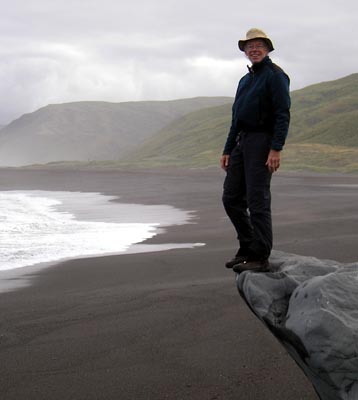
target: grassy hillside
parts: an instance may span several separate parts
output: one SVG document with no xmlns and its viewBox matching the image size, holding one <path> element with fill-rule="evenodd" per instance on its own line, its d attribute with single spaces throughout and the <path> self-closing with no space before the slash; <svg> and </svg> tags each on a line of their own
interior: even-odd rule
<svg viewBox="0 0 358 400">
<path fill-rule="evenodd" d="M 190 113 L 178 119 L 145 142 L 139 149 L 132 152 L 128 157 L 120 160 L 124 162 L 134 161 L 144 165 L 160 165 L 164 164 L 186 166 L 204 166 L 212 164 L 213 160 L 217 160 L 218 155 L 222 150 L 223 143 L 227 134 L 227 126 L 231 111 L 231 103 L 217 107 L 213 107 Z"/>
<path fill-rule="evenodd" d="M 29 114 L 24 115 L 7 126 L 0 131 L 0 165 L 20 165 L 51 162 L 59 160 L 63 161 L 74 160 L 78 161 L 99 160 L 117 160 L 168 124 L 191 111 L 218 105 L 228 102 L 231 98 L 221 97 L 198 97 L 198 98 L 169 101 L 151 101 L 120 103 L 96 102 L 81 102 L 49 105 Z"/>
<path fill-rule="evenodd" d="M 302 171 L 306 170 L 318 172 L 327 172 L 358 173 L 358 147 L 337 146 L 313 143 L 314 144 L 303 143 L 301 144 L 288 144 L 285 149 L 282 155 L 283 161 L 282 169 L 287 170 Z"/>
<path fill-rule="evenodd" d="M 358 147 L 358 74 L 354 74 L 335 81 L 322 83 L 310 86 L 292 93 L 292 117 L 289 141 L 291 143 L 316 143 L 332 145 L 349 146 Z"/>
<path fill-rule="evenodd" d="M 292 92 L 292 120 L 288 140 L 283 153 L 283 169 L 306 169 L 320 171 L 358 172 L 358 74 L 354 74 L 332 82 L 325 82 Z M 213 107 L 188 114 L 178 119 L 148 140 L 122 161 L 129 163 L 140 164 L 144 166 L 169 165 L 207 166 L 217 165 L 221 154 L 231 120 L 231 103 L 217 107 Z"/>
<path fill-rule="evenodd" d="M 49 162 L 54 166 L 59 165 L 53 162 L 59 160 L 65 161 L 74 160 L 77 162 L 61 164 L 66 166 L 87 164 L 97 167 L 118 167 L 126 165 L 131 167 L 178 166 L 200 167 L 217 166 L 220 158 L 230 125 L 232 99 L 221 97 L 188 99 L 165 102 L 148 102 L 116 103 L 86 102 L 49 106 L 34 113 L 26 115 L 0 131 L 0 160 L 19 158 L 33 164 Z M 283 169 L 324 171 L 358 172 L 358 74 L 353 74 L 344 78 L 329 82 L 324 82 L 292 92 L 292 117 L 289 135 L 283 154 Z"/>
</svg>

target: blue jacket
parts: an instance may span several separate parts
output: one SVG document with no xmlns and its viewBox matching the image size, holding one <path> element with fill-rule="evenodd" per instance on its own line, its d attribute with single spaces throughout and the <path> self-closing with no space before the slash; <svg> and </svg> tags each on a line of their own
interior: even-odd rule
<svg viewBox="0 0 358 400">
<path fill-rule="evenodd" d="M 240 80 L 235 99 L 232 108 L 232 121 L 231 126 L 224 149 L 223 154 L 229 155 L 236 145 L 238 134 L 240 131 L 251 132 L 264 132 L 272 136 L 271 148 L 275 150 L 282 150 L 287 136 L 290 119 L 290 111 L 289 78 L 283 70 L 271 61 L 267 55 L 260 63 L 255 64 L 249 68 L 249 72 Z"/>
</svg>

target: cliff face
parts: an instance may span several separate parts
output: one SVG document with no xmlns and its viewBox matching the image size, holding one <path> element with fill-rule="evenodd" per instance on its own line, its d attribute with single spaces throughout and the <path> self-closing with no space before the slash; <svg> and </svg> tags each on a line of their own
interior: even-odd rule
<svg viewBox="0 0 358 400">
<path fill-rule="evenodd" d="M 347 264 L 279 252 L 273 252 L 271 259 L 271 272 L 263 273 L 245 272 L 235 277 L 239 292 L 254 313 L 270 330 L 282 344 L 308 377 L 322 400 L 358 400 L 358 263 Z"/>
</svg>

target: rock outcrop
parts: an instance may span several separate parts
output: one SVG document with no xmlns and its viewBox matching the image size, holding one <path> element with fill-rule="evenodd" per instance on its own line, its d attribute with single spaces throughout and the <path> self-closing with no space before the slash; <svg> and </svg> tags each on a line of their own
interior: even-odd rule
<svg viewBox="0 0 358 400">
<path fill-rule="evenodd" d="M 236 276 L 236 280 L 239 292 L 253 312 L 271 331 L 303 370 L 312 383 L 321 400 L 358 400 L 358 263 L 343 264 L 329 260 L 321 260 L 311 257 L 305 257 L 276 251 L 270 256 L 271 272 L 264 273 L 244 272 Z"/>
</svg>

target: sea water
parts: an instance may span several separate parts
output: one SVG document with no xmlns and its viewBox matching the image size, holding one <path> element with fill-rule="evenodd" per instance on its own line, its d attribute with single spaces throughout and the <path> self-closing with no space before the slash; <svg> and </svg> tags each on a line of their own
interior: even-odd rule
<svg viewBox="0 0 358 400">
<path fill-rule="evenodd" d="M 193 223 L 194 212 L 182 210 L 166 205 L 149 205 L 120 203 L 116 197 L 95 193 L 52 191 L 2 191 L 0 195 L 0 272 L 43 263 L 55 262 L 59 260 L 97 255 L 116 254 L 132 252 L 154 251 L 176 248 L 189 248 L 203 244 L 195 243 L 165 243 L 161 245 L 151 245 L 139 244 L 163 231 L 167 226 Z"/>
</svg>

